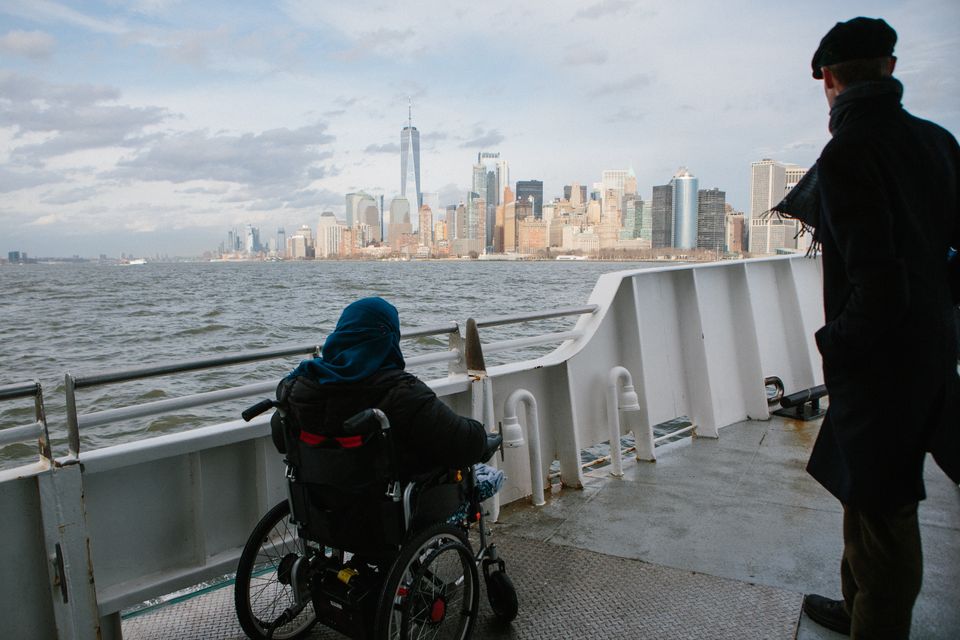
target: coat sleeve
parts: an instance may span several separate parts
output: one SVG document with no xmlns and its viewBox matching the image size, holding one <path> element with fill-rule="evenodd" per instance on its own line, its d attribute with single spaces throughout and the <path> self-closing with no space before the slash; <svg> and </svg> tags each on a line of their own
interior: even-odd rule
<svg viewBox="0 0 960 640">
<path fill-rule="evenodd" d="M 883 183 L 875 166 L 865 158 L 849 158 L 827 149 L 819 162 L 819 183 L 825 222 L 836 243 L 851 290 L 842 311 L 834 318 L 828 320 L 815 336 L 818 347 L 825 359 L 841 365 L 853 365 L 875 350 L 883 348 L 883 337 L 903 321 L 911 302 L 907 266 L 897 250 L 893 212 L 884 195 Z"/>
<path fill-rule="evenodd" d="M 406 448 L 432 464 L 454 468 L 467 466 L 479 462 L 486 447 L 486 432 L 484 426 L 478 421 L 458 415 L 439 399 L 430 387 L 415 377 L 411 375 L 392 392 L 388 414 L 392 414 L 390 422 L 397 422 L 398 436 L 405 440 Z"/>
</svg>

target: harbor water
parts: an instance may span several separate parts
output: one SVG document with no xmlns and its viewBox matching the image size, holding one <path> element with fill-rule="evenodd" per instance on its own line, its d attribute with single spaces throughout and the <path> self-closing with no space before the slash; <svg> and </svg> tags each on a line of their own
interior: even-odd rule
<svg viewBox="0 0 960 640">
<path fill-rule="evenodd" d="M 577 261 L 499 262 L 495 261 L 315 262 L 153 263 L 139 265 L 61 264 L 10 265 L 0 268 L 0 286 L 4 299 L 0 331 L 0 385 L 37 380 L 42 383 L 55 456 L 66 454 L 66 437 L 63 374 L 85 375 L 285 345 L 319 343 L 332 330 L 342 308 L 360 296 L 383 295 L 398 308 L 403 328 L 447 322 L 478 318 L 585 304 L 600 273 L 656 266 L 649 263 Z M 294 358 L 150 379 L 78 391 L 78 411 L 83 413 L 279 378 L 298 363 Z M 171 414 L 81 430 L 82 451 L 235 418 L 246 401 L 241 400 Z M 577 318 L 571 317 L 483 330 L 483 342 L 571 328 Z M 33 402 L 22 400 L 0 404 L 0 428 L 33 422 Z M 0 448 L 0 469 L 36 460 L 36 446 L 24 444 Z M 405 355 L 444 347 L 445 336 L 403 341 Z M 543 347 L 501 355 L 512 361 L 538 356 L 553 347 Z M 445 368 L 436 365 L 412 370 L 425 379 L 445 376 Z M 490 356 L 488 366 L 503 361 Z"/>
</svg>

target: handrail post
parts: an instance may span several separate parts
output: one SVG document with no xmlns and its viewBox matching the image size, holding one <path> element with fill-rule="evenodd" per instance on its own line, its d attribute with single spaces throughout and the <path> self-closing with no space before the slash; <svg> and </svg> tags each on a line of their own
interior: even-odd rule
<svg viewBox="0 0 960 640">
<path fill-rule="evenodd" d="M 39 443 L 41 457 L 45 459 L 47 463 L 52 463 L 53 459 L 48 427 L 46 418 L 42 387 L 39 381 L 35 379 L 35 393 L 34 397 L 35 407 L 35 418 L 41 432 Z"/>
<path fill-rule="evenodd" d="M 75 460 L 79 459 L 80 447 L 79 424 L 75 393 L 76 384 L 75 378 L 72 374 L 66 372 L 64 384 L 65 388 L 68 436 L 69 456 Z"/>
</svg>

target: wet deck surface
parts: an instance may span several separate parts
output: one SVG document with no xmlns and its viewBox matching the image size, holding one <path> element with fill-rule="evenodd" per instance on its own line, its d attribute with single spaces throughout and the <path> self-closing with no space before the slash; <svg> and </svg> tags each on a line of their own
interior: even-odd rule
<svg viewBox="0 0 960 640">
<path fill-rule="evenodd" d="M 803 471 L 818 425 L 775 418 L 768 422 L 747 422 L 722 429 L 720 440 L 697 439 L 658 449 L 657 463 L 626 462 L 624 478 L 610 478 L 605 468 L 589 472 L 583 491 L 564 490 L 551 496 L 543 508 L 514 503 L 505 508 L 493 530 L 521 598 L 520 616 L 510 627 L 498 626 L 484 600 L 474 638 L 799 638 L 805 640 L 842 638 L 801 616 L 802 593 L 811 591 L 838 597 L 842 517 L 839 504 Z M 960 501 L 960 491 L 929 460 L 927 472 L 928 499 L 920 507 L 925 564 L 923 589 L 916 607 L 912 638 L 945 639 L 960 638 Z M 125 620 L 122 627 L 127 640 L 243 638 L 232 608 L 232 589 L 226 588 Z M 310 638 L 343 638 L 335 633 L 315 628 Z"/>
</svg>

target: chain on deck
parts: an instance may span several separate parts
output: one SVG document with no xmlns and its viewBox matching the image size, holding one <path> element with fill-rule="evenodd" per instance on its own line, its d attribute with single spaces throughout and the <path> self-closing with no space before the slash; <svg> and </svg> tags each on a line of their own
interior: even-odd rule
<svg viewBox="0 0 960 640">
<path fill-rule="evenodd" d="M 802 596 L 790 591 L 711 576 L 509 535 L 496 534 L 496 541 L 520 596 L 520 614 L 510 626 L 498 624 L 486 601 L 485 589 L 481 586 L 481 611 L 473 637 L 479 639 L 508 638 L 512 639 L 627 638 L 650 637 L 664 640 L 709 638 L 733 640 L 795 638 Z M 224 588 L 123 621 L 124 640 L 240 640 L 245 637 L 235 619 L 232 588 Z M 345 637 L 318 625 L 308 638 L 318 640 Z"/>
</svg>

